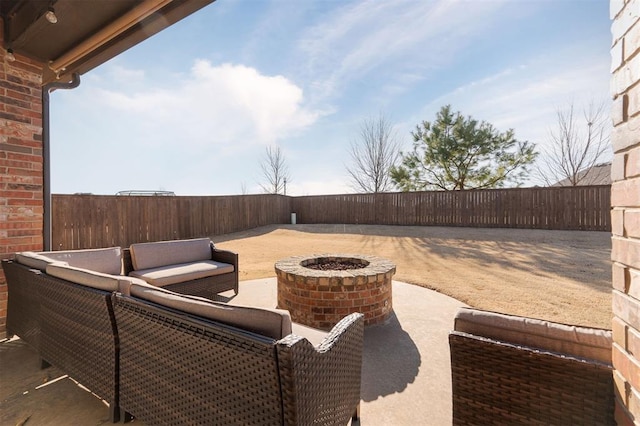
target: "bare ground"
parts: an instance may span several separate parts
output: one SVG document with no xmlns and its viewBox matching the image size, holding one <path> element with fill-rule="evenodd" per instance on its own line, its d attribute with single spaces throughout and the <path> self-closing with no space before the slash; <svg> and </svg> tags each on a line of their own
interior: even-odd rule
<svg viewBox="0 0 640 426">
<path fill-rule="evenodd" d="M 240 257 L 240 279 L 245 280 L 275 276 L 274 262 L 287 256 L 329 253 L 347 253 L 375 255 L 395 261 L 397 272 L 393 279 L 422 286 L 448 295 L 473 307 L 569 323 L 606 328 L 611 328 L 611 299 L 610 234 L 605 232 L 561 231 L 475 228 L 358 225 L 275 225 L 243 232 L 213 237 L 217 247 L 238 252 Z"/>
</svg>

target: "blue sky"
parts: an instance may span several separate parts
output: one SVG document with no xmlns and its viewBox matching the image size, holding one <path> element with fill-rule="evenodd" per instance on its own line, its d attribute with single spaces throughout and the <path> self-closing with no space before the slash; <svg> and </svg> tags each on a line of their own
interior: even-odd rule
<svg viewBox="0 0 640 426">
<path fill-rule="evenodd" d="M 558 109 L 574 104 L 580 108 L 592 100 L 610 105 L 609 87 L 611 38 L 608 0 L 446 0 L 297 1 L 219 0 L 81 77 L 81 85 L 76 89 L 55 91 L 51 96 L 51 126 L 52 192 L 113 194 L 121 190 L 170 190 L 179 195 L 218 195 L 262 192 L 260 165 L 268 145 L 281 147 L 290 170 L 289 195 L 353 193 L 348 176 L 349 150 L 363 120 L 383 114 L 393 123 L 405 152 L 411 148 L 411 131 L 423 120 L 432 121 L 442 105 L 451 104 L 454 110 L 489 122 L 502 131 L 513 128 L 517 139 L 545 146 Z M 527 185 L 539 183 L 532 177 Z"/>
</svg>

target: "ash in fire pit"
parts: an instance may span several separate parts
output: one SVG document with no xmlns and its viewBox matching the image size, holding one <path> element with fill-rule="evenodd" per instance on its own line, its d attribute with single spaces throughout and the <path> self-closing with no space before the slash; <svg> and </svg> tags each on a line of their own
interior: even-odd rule
<svg viewBox="0 0 640 426">
<path fill-rule="evenodd" d="M 369 266 L 369 262 L 363 259 L 343 258 L 316 258 L 301 262 L 301 266 L 315 270 L 322 270 L 326 271 L 331 270 L 345 270 L 360 269 Z"/>
</svg>

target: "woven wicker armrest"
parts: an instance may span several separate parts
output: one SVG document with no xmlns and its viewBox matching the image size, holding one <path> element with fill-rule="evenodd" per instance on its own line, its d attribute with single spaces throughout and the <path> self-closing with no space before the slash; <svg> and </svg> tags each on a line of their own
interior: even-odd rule
<svg viewBox="0 0 640 426">
<path fill-rule="evenodd" d="M 212 260 L 224 263 L 232 264 L 237 270 L 238 264 L 238 254 L 234 252 L 226 250 L 216 249 L 218 248 L 212 248 Z"/>
<path fill-rule="evenodd" d="M 350 418 L 356 419 L 359 415 L 364 319 L 362 314 L 354 313 L 343 318 L 331 331 L 322 343 L 315 348 L 308 340 L 293 334 L 277 342 L 278 363 L 282 388 L 285 424 L 295 425 L 302 424 L 347 424 Z"/>
<path fill-rule="evenodd" d="M 239 257 L 237 253 L 231 251 L 218 249 L 212 245 L 212 260 L 224 263 L 231 264 L 234 266 L 234 273 L 233 271 L 235 281 L 234 288 L 235 294 L 238 294 L 239 286 Z"/>
<path fill-rule="evenodd" d="M 453 408 L 453 425 L 490 424 L 596 424 L 603 425 L 614 424 L 614 389 L 611 365 L 598 361 L 501 341 L 453 330 L 449 335 L 451 358 Z"/>
<path fill-rule="evenodd" d="M 130 249 L 128 248 L 122 248 L 123 275 L 127 275 L 131 272 L 133 271 L 133 267 Z"/>
<path fill-rule="evenodd" d="M 8 288 L 8 300 L 6 326 L 8 336 L 17 335 L 37 351 L 40 350 L 41 325 L 40 312 L 40 294 L 38 288 L 39 277 L 42 272 L 32 269 L 13 260 L 3 259 L 2 265 Z"/>
</svg>

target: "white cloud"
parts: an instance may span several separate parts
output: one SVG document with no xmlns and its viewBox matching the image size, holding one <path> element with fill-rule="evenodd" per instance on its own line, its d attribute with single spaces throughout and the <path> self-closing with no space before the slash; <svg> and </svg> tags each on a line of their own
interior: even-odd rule
<svg viewBox="0 0 640 426">
<path fill-rule="evenodd" d="M 120 65 L 114 64 L 111 68 L 109 73 L 111 77 L 117 81 L 130 83 L 133 82 L 140 82 L 144 79 L 145 75 L 145 70 L 139 70 L 129 69 Z"/>
<path fill-rule="evenodd" d="M 135 115 L 136 121 L 155 133 L 154 144 L 174 144 L 177 137 L 181 143 L 194 146 L 211 145 L 231 147 L 241 145 L 246 148 L 260 144 L 271 144 L 313 125 L 320 113 L 305 107 L 302 89 L 284 77 L 263 75 L 256 69 L 241 65 L 225 64 L 215 66 L 205 60 L 197 60 L 188 76 L 169 85 L 152 88 L 133 93 L 101 89 L 98 95 L 108 107 Z M 123 75 L 123 70 L 119 69 L 118 74 Z"/>
<path fill-rule="evenodd" d="M 357 80 L 372 71 L 383 72 L 390 67 L 396 71 L 403 67 L 406 73 L 425 78 L 428 70 L 446 65 L 460 49 L 472 42 L 473 35 L 496 19 L 504 1 L 479 2 L 459 1 L 389 1 L 369 0 L 339 8 L 325 20 L 305 32 L 300 38 L 298 48 L 308 68 L 307 72 L 315 78 L 314 85 L 319 88 L 316 95 L 321 98 L 334 94 L 351 80 Z M 391 88 L 392 92 L 402 91 L 402 83 L 411 85 L 416 81 L 412 78 L 407 81 L 396 81 Z M 420 58 L 412 62 L 411 57 Z"/>
<path fill-rule="evenodd" d="M 442 105 L 451 104 L 453 109 L 461 111 L 465 115 L 471 115 L 477 119 L 490 122 L 501 130 L 514 128 L 517 137 L 539 143 L 543 143 L 548 130 L 555 122 L 555 114 L 558 109 L 573 103 L 580 108 L 591 100 L 604 101 L 608 100 L 608 64 L 589 57 L 573 62 L 571 57 L 561 63 L 557 61 L 540 61 L 532 60 L 529 64 L 505 70 L 493 76 L 469 83 L 431 101 L 423 109 L 421 113 L 426 121 L 431 121 Z"/>
<path fill-rule="evenodd" d="M 114 193 L 124 189 L 157 189 L 161 187 L 185 195 L 241 193 L 241 182 L 251 183 L 256 180 L 255 170 L 259 165 L 258 153 L 262 152 L 265 145 L 284 143 L 288 137 L 303 134 L 322 114 L 306 106 L 303 90 L 291 81 L 279 75 L 264 75 L 254 68 L 231 64 L 213 65 L 206 61 L 196 61 L 189 72 L 163 82 L 153 81 L 139 72 L 120 67 L 113 69 L 105 68 L 99 78 L 95 77 L 75 91 L 61 91 L 56 96 L 52 129 L 55 163 L 62 164 L 78 157 L 72 168 L 84 176 L 109 176 L 91 184 L 89 180 L 79 180 L 68 166 L 56 169 L 55 191 L 74 192 Z M 117 76 L 137 80 L 135 84 L 127 85 Z"/>
<path fill-rule="evenodd" d="M 454 111 L 460 111 L 464 116 L 471 115 L 474 119 L 488 121 L 501 131 L 513 128 L 518 140 L 527 140 L 538 145 L 540 152 L 549 145 L 549 131 L 557 125 L 556 116 L 558 109 L 565 109 L 573 103 L 578 114 L 592 102 L 603 102 L 608 111 L 610 104 L 608 93 L 609 81 L 609 64 L 592 55 L 566 55 L 566 52 L 557 52 L 552 58 L 533 58 L 529 63 L 501 71 L 495 75 L 471 82 L 433 100 L 422 108 L 420 116 L 416 118 L 416 123 L 426 120 L 433 121 L 436 113 L 443 105 L 450 104 Z M 533 177 L 529 184 L 537 183 Z"/>
</svg>

